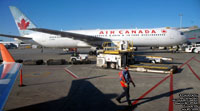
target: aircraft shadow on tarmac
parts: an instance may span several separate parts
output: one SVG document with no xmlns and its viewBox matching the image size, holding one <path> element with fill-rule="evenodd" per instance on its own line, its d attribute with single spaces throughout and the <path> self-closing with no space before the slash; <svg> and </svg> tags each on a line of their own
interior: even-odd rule
<svg viewBox="0 0 200 111">
<path fill-rule="evenodd" d="M 130 110 L 130 108 L 124 105 L 118 105 L 111 101 L 111 99 L 116 98 L 117 94 L 105 94 L 102 92 L 91 83 L 92 82 L 87 81 L 88 79 L 92 79 L 100 77 L 98 75 L 97 77 L 87 78 L 75 80 L 72 81 L 72 84 L 69 92 L 67 96 L 59 99 L 42 103 L 32 105 L 19 108 L 10 110 L 11 111 L 125 111 Z"/>
</svg>

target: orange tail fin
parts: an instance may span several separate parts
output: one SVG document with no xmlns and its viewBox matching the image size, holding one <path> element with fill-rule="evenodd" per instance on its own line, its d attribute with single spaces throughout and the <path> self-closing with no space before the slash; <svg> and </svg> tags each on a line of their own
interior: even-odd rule
<svg viewBox="0 0 200 111">
<path fill-rule="evenodd" d="M 1 45 L 0 43 L 0 48 L 3 61 L 4 62 L 15 62 L 15 61 L 9 52 L 2 43 Z"/>
</svg>

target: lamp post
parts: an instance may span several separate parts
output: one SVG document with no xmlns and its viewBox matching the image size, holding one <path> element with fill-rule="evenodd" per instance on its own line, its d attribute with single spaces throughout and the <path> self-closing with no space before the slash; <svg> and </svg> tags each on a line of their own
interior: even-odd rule
<svg viewBox="0 0 200 111">
<path fill-rule="evenodd" d="M 182 18 L 183 14 L 179 14 L 180 18 L 180 30 L 182 27 Z"/>
</svg>

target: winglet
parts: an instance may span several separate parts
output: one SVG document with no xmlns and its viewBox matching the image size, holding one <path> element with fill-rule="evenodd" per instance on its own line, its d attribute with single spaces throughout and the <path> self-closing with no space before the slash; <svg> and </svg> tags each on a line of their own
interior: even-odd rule
<svg viewBox="0 0 200 111">
<path fill-rule="evenodd" d="M 2 43 L 1 45 L 0 43 L 0 48 L 3 61 L 4 62 L 15 62 L 15 61 L 9 52 Z"/>
</svg>

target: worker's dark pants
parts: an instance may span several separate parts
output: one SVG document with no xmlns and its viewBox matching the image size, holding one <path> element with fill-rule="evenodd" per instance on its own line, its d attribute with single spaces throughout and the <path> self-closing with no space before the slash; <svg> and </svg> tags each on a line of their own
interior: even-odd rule
<svg viewBox="0 0 200 111">
<path fill-rule="evenodd" d="M 129 88 L 129 84 L 128 87 L 123 87 L 124 92 L 121 92 L 123 93 L 116 98 L 119 99 L 120 99 L 126 96 L 127 101 L 130 103 L 130 99 Z"/>
</svg>

